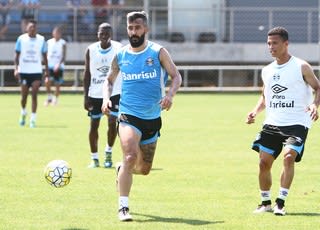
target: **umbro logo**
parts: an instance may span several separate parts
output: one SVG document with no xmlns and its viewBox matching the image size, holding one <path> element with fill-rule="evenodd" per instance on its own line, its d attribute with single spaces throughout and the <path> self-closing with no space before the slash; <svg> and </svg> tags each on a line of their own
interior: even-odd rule
<svg viewBox="0 0 320 230">
<path fill-rule="evenodd" d="M 109 69 L 110 68 L 106 66 L 102 66 L 102 67 L 97 68 L 98 71 L 102 73 L 106 73 L 104 74 L 108 73 Z"/>
<path fill-rule="evenodd" d="M 288 89 L 288 88 L 285 87 L 278 84 L 276 84 L 272 86 L 271 89 L 275 94 L 281 93 L 282 92 Z"/>
</svg>

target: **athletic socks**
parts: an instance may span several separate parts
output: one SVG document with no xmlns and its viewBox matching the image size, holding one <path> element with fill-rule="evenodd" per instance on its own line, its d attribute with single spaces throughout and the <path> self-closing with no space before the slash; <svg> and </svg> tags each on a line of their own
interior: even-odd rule
<svg viewBox="0 0 320 230">
<path fill-rule="evenodd" d="M 98 152 L 94 152 L 96 153 L 91 153 L 91 158 L 92 160 L 97 159 L 99 159 Z"/>
<path fill-rule="evenodd" d="M 120 209 L 124 207 L 129 207 L 129 200 L 128 196 L 120 196 L 119 199 L 119 209 Z"/>
</svg>

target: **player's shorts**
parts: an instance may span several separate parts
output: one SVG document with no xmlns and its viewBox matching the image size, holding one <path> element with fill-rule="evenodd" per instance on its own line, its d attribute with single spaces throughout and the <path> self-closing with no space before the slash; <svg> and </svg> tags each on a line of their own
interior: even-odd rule
<svg viewBox="0 0 320 230">
<path fill-rule="evenodd" d="M 160 131 L 162 124 L 161 117 L 154 119 L 149 120 L 141 119 L 137 117 L 131 115 L 125 114 L 121 114 L 119 117 L 118 122 L 122 124 L 126 124 L 134 128 L 138 134 L 139 133 L 141 135 L 141 139 L 140 144 L 145 145 L 143 144 L 148 144 L 156 142 L 156 141 L 160 135 Z"/>
<path fill-rule="evenodd" d="M 54 70 L 55 69 L 49 68 L 49 80 L 54 82 L 56 84 L 61 85 L 63 82 L 63 75 L 64 71 L 63 69 L 59 69 L 56 73 Z"/>
<path fill-rule="evenodd" d="M 42 75 L 41 73 L 39 74 L 28 74 L 20 73 L 20 84 L 22 85 L 26 85 L 30 88 L 33 82 L 36 81 L 40 81 L 40 83 L 42 79 Z"/>
<path fill-rule="evenodd" d="M 92 109 L 88 112 L 88 116 L 92 118 L 90 119 L 100 119 L 103 115 L 102 110 L 101 112 L 101 108 L 103 103 L 103 99 L 97 98 L 93 98 L 89 97 L 88 99 L 92 107 Z"/>
<path fill-rule="evenodd" d="M 285 126 L 275 126 L 264 124 L 262 131 L 258 135 L 255 141 L 253 142 L 252 149 L 259 152 L 260 150 L 267 153 L 271 155 L 276 159 L 279 155 L 284 147 L 294 150 L 298 153 L 295 162 L 301 161 L 303 155 L 305 142 L 307 137 L 308 132 L 308 128 L 301 125 Z"/>
<path fill-rule="evenodd" d="M 110 115 L 117 117 L 118 117 L 119 105 L 120 98 L 120 94 L 112 96 L 111 95 L 110 99 L 112 103 L 112 107 L 108 109 L 110 109 Z"/>
</svg>

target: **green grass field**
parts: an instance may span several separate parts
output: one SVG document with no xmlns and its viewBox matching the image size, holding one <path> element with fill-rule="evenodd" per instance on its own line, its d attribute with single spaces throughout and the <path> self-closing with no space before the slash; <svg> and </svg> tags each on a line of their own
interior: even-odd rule
<svg viewBox="0 0 320 230">
<path fill-rule="evenodd" d="M 126 223 L 119 222 L 117 216 L 118 200 L 115 185 L 115 169 L 87 169 L 90 160 L 88 138 L 89 119 L 84 111 L 82 95 L 62 95 L 58 107 L 43 107 L 44 94 L 40 95 L 36 129 L 18 126 L 20 96 L 1 94 L 0 99 L 1 110 L 0 117 L 0 156 L 1 160 L 0 177 L 0 229 L 148 229 L 237 229 L 320 229 L 320 184 L 319 179 L 320 147 L 319 142 L 320 132 L 319 123 L 315 123 L 309 133 L 305 154 L 302 162 L 296 165 L 296 175 L 286 205 L 287 215 L 283 217 L 274 216 L 271 212 L 256 216 L 251 213 L 260 201 L 257 176 L 258 170 L 258 155 L 250 149 L 251 143 L 260 129 L 263 118 L 263 113 L 258 118 L 257 123 L 249 126 L 244 123 L 247 112 L 256 104 L 258 94 L 177 94 L 172 110 L 163 113 L 163 124 L 154 163 L 154 167 L 149 176 L 135 176 L 130 199 L 130 206 L 134 221 Z M 67 187 L 57 189 L 48 185 L 44 178 L 43 171 L 46 164 L 53 159 L 65 159 L 73 168 L 73 178 Z M 276 198 L 279 186 L 279 177 L 282 161 L 282 156 L 274 163 L 272 199 Z M 102 151 L 105 145 L 106 119 L 102 119 L 100 131 L 100 156 L 103 161 Z M 117 139 L 113 158 L 115 162 L 122 159 Z M 28 111 L 30 111 L 31 98 L 28 98 Z"/>
</svg>

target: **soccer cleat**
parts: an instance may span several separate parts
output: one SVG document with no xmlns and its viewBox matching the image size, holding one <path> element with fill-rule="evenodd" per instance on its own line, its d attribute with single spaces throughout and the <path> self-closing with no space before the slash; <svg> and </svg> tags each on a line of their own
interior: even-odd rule
<svg viewBox="0 0 320 230">
<path fill-rule="evenodd" d="M 286 213 L 284 206 L 285 206 L 284 203 L 285 202 L 281 199 L 277 198 L 276 200 L 276 204 L 273 209 L 273 213 L 276 215 L 280 216 L 284 216 Z"/>
<path fill-rule="evenodd" d="M 132 221 L 132 217 L 129 213 L 129 208 L 127 207 L 121 207 L 123 208 L 119 209 L 118 214 L 119 220 L 122 221 Z"/>
<path fill-rule="evenodd" d="M 58 99 L 55 95 L 52 99 L 51 105 L 56 106 L 58 103 Z"/>
<path fill-rule="evenodd" d="M 20 116 L 19 123 L 20 126 L 24 126 L 25 125 L 26 115 L 24 114 L 25 115 L 21 114 Z"/>
<path fill-rule="evenodd" d="M 111 168 L 112 166 L 112 152 L 106 152 L 108 151 L 105 152 L 106 158 L 105 157 L 104 167 L 107 168 Z"/>
<path fill-rule="evenodd" d="M 260 204 L 254 211 L 253 213 L 257 213 L 255 214 L 260 213 L 268 212 L 272 211 L 271 204 L 267 204 L 267 205 Z"/>
<path fill-rule="evenodd" d="M 99 166 L 99 160 L 97 159 L 93 159 L 92 161 L 88 166 L 88 168 L 98 168 Z"/>
<path fill-rule="evenodd" d="M 30 123 L 30 128 L 35 128 L 36 126 L 36 124 L 34 120 L 31 120 Z"/>
<path fill-rule="evenodd" d="M 52 103 L 52 99 L 47 99 L 46 101 L 45 99 L 44 106 L 47 106 Z"/>
</svg>

